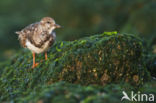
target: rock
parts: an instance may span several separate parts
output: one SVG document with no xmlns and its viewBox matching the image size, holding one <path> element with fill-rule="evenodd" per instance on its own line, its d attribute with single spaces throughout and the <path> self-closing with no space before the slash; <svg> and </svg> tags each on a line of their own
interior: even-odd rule
<svg viewBox="0 0 156 103">
<path fill-rule="evenodd" d="M 103 86 L 107 84 L 114 83 L 123 83 L 125 82 L 135 86 L 140 86 L 144 84 L 144 82 L 149 80 L 150 76 L 146 68 L 144 57 L 144 50 L 142 45 L 141 40 L 133 35 L 123 34 L 118 34 L 115 32 L 105 32 L 105 33 L 88 37 L 82 39 L 69 42 L 56 42 L 50 50 L 48 54 L 48 61 L 44 61 L 44 55 L 39 55 L 36 57 L 38 62 L 42 61 L 38 67 L 34 69 L 31 68 L 32 64 L 32 57 L 31 52 L 27 50 L 21 51 L 18 53 L 16 55 L 12 60 L 4 64 L 0 64 L 4 67 L 0 67 L 1 74 L 0 75 L 0 100 L 4 101 L 7 100 L 16 100 L 17 97 L 23 96 L 26 94 L 31 93 L 31 91 L 41 87 L 44 85 L 50 85 L 60 81 L 65 81 L 69 83 L 79 84 L 84 85 L 99 85 Z"/>
</svg>

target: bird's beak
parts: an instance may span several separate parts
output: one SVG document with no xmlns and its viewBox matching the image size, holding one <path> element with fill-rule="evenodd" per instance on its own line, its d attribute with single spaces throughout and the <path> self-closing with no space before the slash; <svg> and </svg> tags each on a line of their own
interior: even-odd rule
<svg viewBox="0 0 156 103">
<path fill-rule="evenodd" d="M 54 28 L 60 28 L 62 27 L 58 24 L 53 25 L 56 27 Z"/>
</svg>

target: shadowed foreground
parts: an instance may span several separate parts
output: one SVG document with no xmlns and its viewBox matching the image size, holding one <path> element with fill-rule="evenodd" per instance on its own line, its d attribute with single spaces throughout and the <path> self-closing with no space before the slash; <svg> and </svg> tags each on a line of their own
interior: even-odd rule
<svg viewBox="0 0 156 103">
<path fill-rule="evenodd" d="M 30 51 L 25 50 L 21 51 L 14 56 L 11 60 L 0 64 L 0 102 L 5 101 L 24 102 L 29 103 L 34 102 L 43 103 L 47 103 L 51 102 L 55 103 L 59 102 L 60 103 L 80 103 L 78 102 L 87 103 L 95 102 L 97 103 L 110 102 L 108 103 L 120 102 L 122 95 L 122 91 L 124 90 L 128 92 L 131 90 L 137 91 L 138 90 L 149 93 L 154 93 L 155 85 L 156 85 L 154 81 L 147 83 L 151 78 L 147 69 L 145 59 L 145 51 L 142 45 L 141 39 L 132 35 L 124 34 L 118 34 L 115 32 L 105 32 L 105 33 L 88 37 L 70 42 L 56 42 L 50 50 L 49 49 L 48 61 L 44 61 L 44 57 L 42 54 L 37 56 L 37 60 L 41 64 L 36 68 L 31 70 L 32 60 L 32 56 Z"/>
</svg>

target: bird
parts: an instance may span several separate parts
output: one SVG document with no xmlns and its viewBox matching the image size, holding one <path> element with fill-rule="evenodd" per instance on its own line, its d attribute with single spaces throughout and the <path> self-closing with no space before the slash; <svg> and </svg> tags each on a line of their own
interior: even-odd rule
<svg viewBox="0 0 156 103">
<path fill-rule="evenodd" d="M 21 31 L 17 31 L 14 33 L 18 34 L 18 39 L 20 42 L 21 46 L 28 49 L 32 52 L 33 56 L 33 63 L 32 68 L 34 68 L 40 63 L 36 63 L 35 60 L 35 54 L 45 53 L 45 60 L 47 60 L 48 59 L 47 54 L 48 49 L 52 46 L 55 41 L 56 37 L 56 33 L 53 31 L 57 28 L 61 28 L 62 27 L 58 24 L 56 24 L 54 19 L 50 17 L 43 17 L 40 21 L 33 23 L 27 26 L 23 29 Z"/>
</svg>

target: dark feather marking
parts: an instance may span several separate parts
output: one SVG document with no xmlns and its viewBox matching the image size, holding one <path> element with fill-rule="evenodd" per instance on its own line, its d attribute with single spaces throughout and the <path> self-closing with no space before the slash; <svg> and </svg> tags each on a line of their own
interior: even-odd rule
<svg viewBox="0 0 156 103">
<path fill-rule="evenodd" d="M 46 37 L 43 41 L 39 42 L 41 43 L 36 44 L 32 37 L 28 36 L 28 39 L 35 47 L 42 48 L 43 45 L 48 41 L 49 41 L 49 46 L 51 46 L 51 44 L 52 44 L 54 40 L 52 35 L 46 34 L 45 33 Z"/>
</svg>

